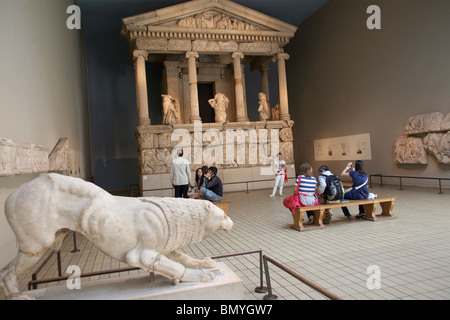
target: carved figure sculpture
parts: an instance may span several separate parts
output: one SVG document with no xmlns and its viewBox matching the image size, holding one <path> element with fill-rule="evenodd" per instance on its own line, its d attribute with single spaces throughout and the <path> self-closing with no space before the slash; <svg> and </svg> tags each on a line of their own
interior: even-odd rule
<svg viewBox="0 0 450 320">
<path fill-rule="evenodd" d="M 450 113 L 448 113 L 444 118 L 441 123 L 441 130 L 445 131 L 446 130 L 450 130 Z"/>
<path fill-rule="evenodd" d="M 213 271 L 207 269 L 216 268 L 216 263 L 209 258 L 197 260 L 176 250 L 180 248 L 200 241 L 218 230 L 230 230 L 234 222 L 219 208 L 210 202 L 201 200 L 148 197 L 142 198 L 131 198 L 114 196 L 91 183 L 80 179 L 51 173 L 39 177 L 21 186 L 9 196 L 5 204 L 5 213 L 18 241 L 19 251 L 16 257 L 0 271 L 0 284 L 7 296 L 20 293 L 17 284 L 17 276 L 24 272 L 34 265 L 48 249 L 58 250 L 68 230 L 77 231 L 91 241 L 104 253 L 115 259 L 174 280 L 187 282 L 210 281 L 215 277 Z"/>
<path fill-rule="evenodd" d="M 229 100 L 225 95 L 221 93 L 217 93 L 214 98 L 215 99 L 209 99 L 208 102 L 215 111 L 215 122 L 218 123 L 225 123 L 227 120 L 227 115 L 226 111 L 228 107 L 229 101 Z"/>
<path fill-rule="evenodd" d="M 258 109 L 260 121 L 265 121 L 270 119 L 270 113 L 269 108 L 267 102 L 266 96 L 263 92 L 259 92 L 261 93 L 258 93 L 259 101 L 259 107 Z"/>
<path fill-rule="evenodd" d="M 189 16 L 179 20 L 177 23 L 178 28 L 179 27 L 195 28 L 220 29 L 249 30 L 260 30 L 260 27 L 247 23 L 241 20 L 224 15 L 225 14 L 216 13 L 212 11 L 207 11 L 201 13 L 194 16 Z"/>
<path fill-rule="evenodd" d="M 394 162 L 401 164 L 419 163 L 424 164 L 428 164 L 427 153 L 432 155 L 437 159 L 439 163 L 446 164 L 450 164 L 450 135 L 448 131 L 450 128 L 450 113 L 444 116 L 441 112 L 432 112 L 430 113 L 417 115 L 409 117 L 404 128 L 405 135 L 397 139 L 394 146 Z"/>
<path fill-rule="evenodd" d="M 435 156 L 439 163 L 446 164 L 450 164 L 450 132 L 444 133 L 430 133 L 423 138 L 424 147 L 428 150 L 429 153 Z"/>
<path fill-rule="evenodd" d="M 401 164 L 428 164 L 428 156 L 421 139 L 417 137 L 413 137 L 401 136 L 395 141 L 394 146 L 394 153 L 393 157 L 394 163 Z"/>
<path fill-rule="evenodd" d="M 436 132 L 441 131 L 441 123 L 444 119 L 444 115 L 439 112 L 434 112 L 430 113 L 417 115 L 410 117 L 407 121 L 404 129 L 404 133 L 408 135 L 411 134 L 427 133 L 432 132 Z"/>
<path fill-rule="evenodd" d="M 163 124 L 170 125 L 172 125 L 176 123 L 179 118 L 179 108 L 176 102 L 176 100 L 169 95 L 166 95 L 162 94 L 161 97 L 162 97 L 163 115 Z"/>
<path fill-rule="evenodd" d="M 279 104 L 276 104 L 274 108 L 271 109 L 272 116 L 272 120 L 280 120 L 280 108 Z"/>
</svg>

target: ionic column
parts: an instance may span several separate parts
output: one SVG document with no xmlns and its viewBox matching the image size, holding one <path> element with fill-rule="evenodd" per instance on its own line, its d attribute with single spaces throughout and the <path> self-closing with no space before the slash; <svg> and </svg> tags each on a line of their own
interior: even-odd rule
<svg viewBox="0 0 450 320">
<path fill-rule="evenodd" d="M 235 85 L 236 111 L 236 121 L 241 122 L 248 121 L 245 110 L 244 92 L 242 82 L 242 78 L 241 61 L 244 57 L 243 52 L 235 52 L 232 54 L 234 71 Z"/>
<path fill-rule="evenodd" d="M 262 91 L 266 96 L 267 104 L 270 110 L 269 86 L 268 75 L 269 66 L 268 65 L 264 65 L 259 69 L 261 70 L 262 82 Z"/>
<path fill-rule="evenodd" d="M 190 122 L 192 123 L 196 120 L 201 120 L 199 113 L 198 89 L 197 86 L 197 75 L 196 58 L 199 58 L 199 53 L 190 51 L 186 53 L 186 57 L 188 60 L 188 67 L 189 85 L 190 105 L 190 109 L 191 113 Z"/>
<path fill-rule="evenodd" d="M 285 60 L 289 60 L 289 55 L 286 53 L 278 53 L 276 57 L 277 58 L 278 74 L 279 93 L 280 109 L 280 120 L 290 120 L 288 101 L 287 85 L 286 74 Z"/>
<path fill-rule="evenodd" d="M 146 125 L 150 125 L 150 122 L 148 106 L 147 80 L 146 77 L 145 62 L 148 57 L 148 52 L 144 50 L 135 50 L 133 53 L 135 60 L 134 66 L 135 70 L 136 92 L 137 106 L 137 110 L 138 126 Z"/>
</svg>

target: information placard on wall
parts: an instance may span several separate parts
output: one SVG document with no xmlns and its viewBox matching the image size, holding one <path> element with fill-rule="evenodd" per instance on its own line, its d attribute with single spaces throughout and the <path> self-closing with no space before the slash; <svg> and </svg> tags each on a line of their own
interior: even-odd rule
<svg viewBox="0 0 450 320">
<path fill-rule="evenodd" d="M 347 136 L 330 138 L 326 139 L 314 140 L 315 161 L 331 161 L 346 160 L 350 161 L 361 160 L 371 160 L 371 153 L 370 136 L 369 132 L 364 134 L 353 135 Z"/>
</svg>

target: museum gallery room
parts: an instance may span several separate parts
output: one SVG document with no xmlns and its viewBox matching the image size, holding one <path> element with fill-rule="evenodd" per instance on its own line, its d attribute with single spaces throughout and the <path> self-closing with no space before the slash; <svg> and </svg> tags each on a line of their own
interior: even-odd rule
<svg viewBox="0 0 450 320">
<path fill-rule="evenodd" d="M 229 303 L 229 310 L 192 309 L 184 305 L 172 310 L 174 314 L 242 313 L 271 312 L 249 308 L 248 302 L 278 300 L 450 300 L 450 92 L 450 1 L 446 0 L 164 0 L 0 0 L 1 69 L 0 88 L 0 299 L 77 300 L 221 300 Z M 246 309 L 240 309 L 230 300 L 241 300 Z"/>
</svg>

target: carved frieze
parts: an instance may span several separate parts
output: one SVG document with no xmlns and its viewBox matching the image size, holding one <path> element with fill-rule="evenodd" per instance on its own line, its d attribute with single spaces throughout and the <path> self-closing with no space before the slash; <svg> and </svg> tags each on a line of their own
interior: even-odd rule
<svg viewBox="0 0 450 320">
<path fill-rule="evenodd" d="M 204 52 L 234 52 L 238 50 L 239 46 L 236 41 L 221 41 L 199 40 L 195 40 L 193 41 L 192 42 L 192 49 L 193 51 Z"/>
<path fill-rule="evenodd" d="M 69 143 L 67 138 L 61 138 L 49 155 L 49 148 L 29 143 L 15 142 L 6 138 L 0 138 L 0 176 L 7 176 L 23 174 L 38 173 L 43 173 L 51 171 L 68 171 L 70 175 L 76 176 L 80 174 L 81 157 L 80 153 L 73 150 L 69 147 Z"/>
<path fill-rule="evenodd" d="M 183 148 L 186 154 L 190 154 L 191 168 L 194 169 L 202 165 L 214 165 L 220 168 L 238 168 L 270 165 L 273 156 L 280 151 L 288 163 L 294 163 L 292 132 L 290 127 L 283 128 L 284 122 L 275 123 L 273 129 L 268 128 L 271 121 L 264 121 L 267 127 L 258 128 L 258 122 L 238 123 L 232 123 L 216 128 L 214 123 L 204 125 L 197 127 L 198 131 L 191 125 L 177 125 L 173 131 L 168 131 L 166 126 L 159 126 L 164 131 L 158 134 L 154 131 L 148 133 L 141 131 L 138 141 L 142 145 L 138 146 L 139 154 L 139 165 L 142 174 L 170 173 L 171 154 L 175 148 Z M 233 124 L 240 124 L 235 128 Z"/>
<path fill-rule="evenodd" d="M 441 123 L 444 119 L 444 115 L 438 111 L 431 113 L 413 116 L 408 119 L 404 129 L 404 133 L 409 135 L 410 134 L 418 134 L 432 132 L 436 132 L 441 131 Z"/>
<path fill-rule="evenodd" d="M 48 158 L 49 158 L 49 163 L 50 171 L 62 171 L 71 170 L 73 166 L 72 167 L 73 158 L 72 153 L 69 147 L 68 140 L 67 138 L 60 139 Z"/>
<path fill-rule="evenodd" d="M 405 135 L 397 139 L 394 146 L 394 162 L 400 164 L 406 164 L 417 163 L 424 164 L 428 163 L 428 154 L 433 155 L 439 163 L 446 164 L 450 164 L 450 136 L 449 132 L 450 124 L 450 113 L 445 116 L 440 112 L 429 113 L 413 116 L 408 119 L 404 128 Z"/>
<path fill-rule="evenodd" d="M 165 173 L 170 172 L 171 157 L 171 153 L 168 149 L 164 148 L 165 149 L 146 149 L 140 152 L 141 160 L 140 162 L 141 166 L 141 171 L 142 175 L 151 174 Z"/>
<path fill-rule="evenodd" d="M 48 154 L 49 152 L 48 148 L 41 146 L 28 143 L 20 143 L 4 138 L 0 138 L 0 176 L 7 176 L 19 174 L 24 174 L 44 172 L 48 172 L 49 168 Z"/>
<path fill-rule="evenodd" d="M 423 138 L 423 142 L 426 149 L 431 154 L 437 159 L 439 163 L 446 164 L 450 164 L 450 132 L 444 133 L 430 133 L 425 137 Z"/>
<path fill-rule="evenodd" d="M 136 40 L 136 46 L 139 50 L 158 51 L 166 51 L 168 48 L 168 40 L 164 38 L 165 39 L 154 39 L 144 38 L 140 38 Z"/>
<path fill-rule="evenodd" d="M 415 137 L 402 136 L 398 138 L 395 142 L 394 147 L 394 163 L 401 164 L 428 164 L 428 157 L 427 153 L 425 149 L 421 138 Z"/>
<path fill-rule="evenodd" d="M 230 17 L 226 15 L 209 10 L 196 15 L 191 16 L 178 20 L 177 25 L 178 27 L 187 28 L 215 29 L 238 30 L 260 30 L 260 27 L 254 25 L 243 21 L 239 19 Z"/>
<path fill-rule="evenodd" d="M 441 124 L 441 130 L 445 130 L 449 131 L 450 129 L 450 113 L 448 113 L 442 121 Z"/>
<path fill-rule="evenodd" d="M 280 130 L 280 140 L 284 142 L 291 142 L 293 141 L 293 137 L 292 130 L 291 128 L 282 128 L 284 129 Z"/>
<path fill-rule="evenodd" d="M 243 42 L 245 43 L 240 43 L 239 46 L 238 50 L 242 52 L 249 53 L 253 53 L 257 54 L 258 53 L 275 54 L 281 52 L 280 46 L 278 44 L 269 42 Z"/>
</svg>

